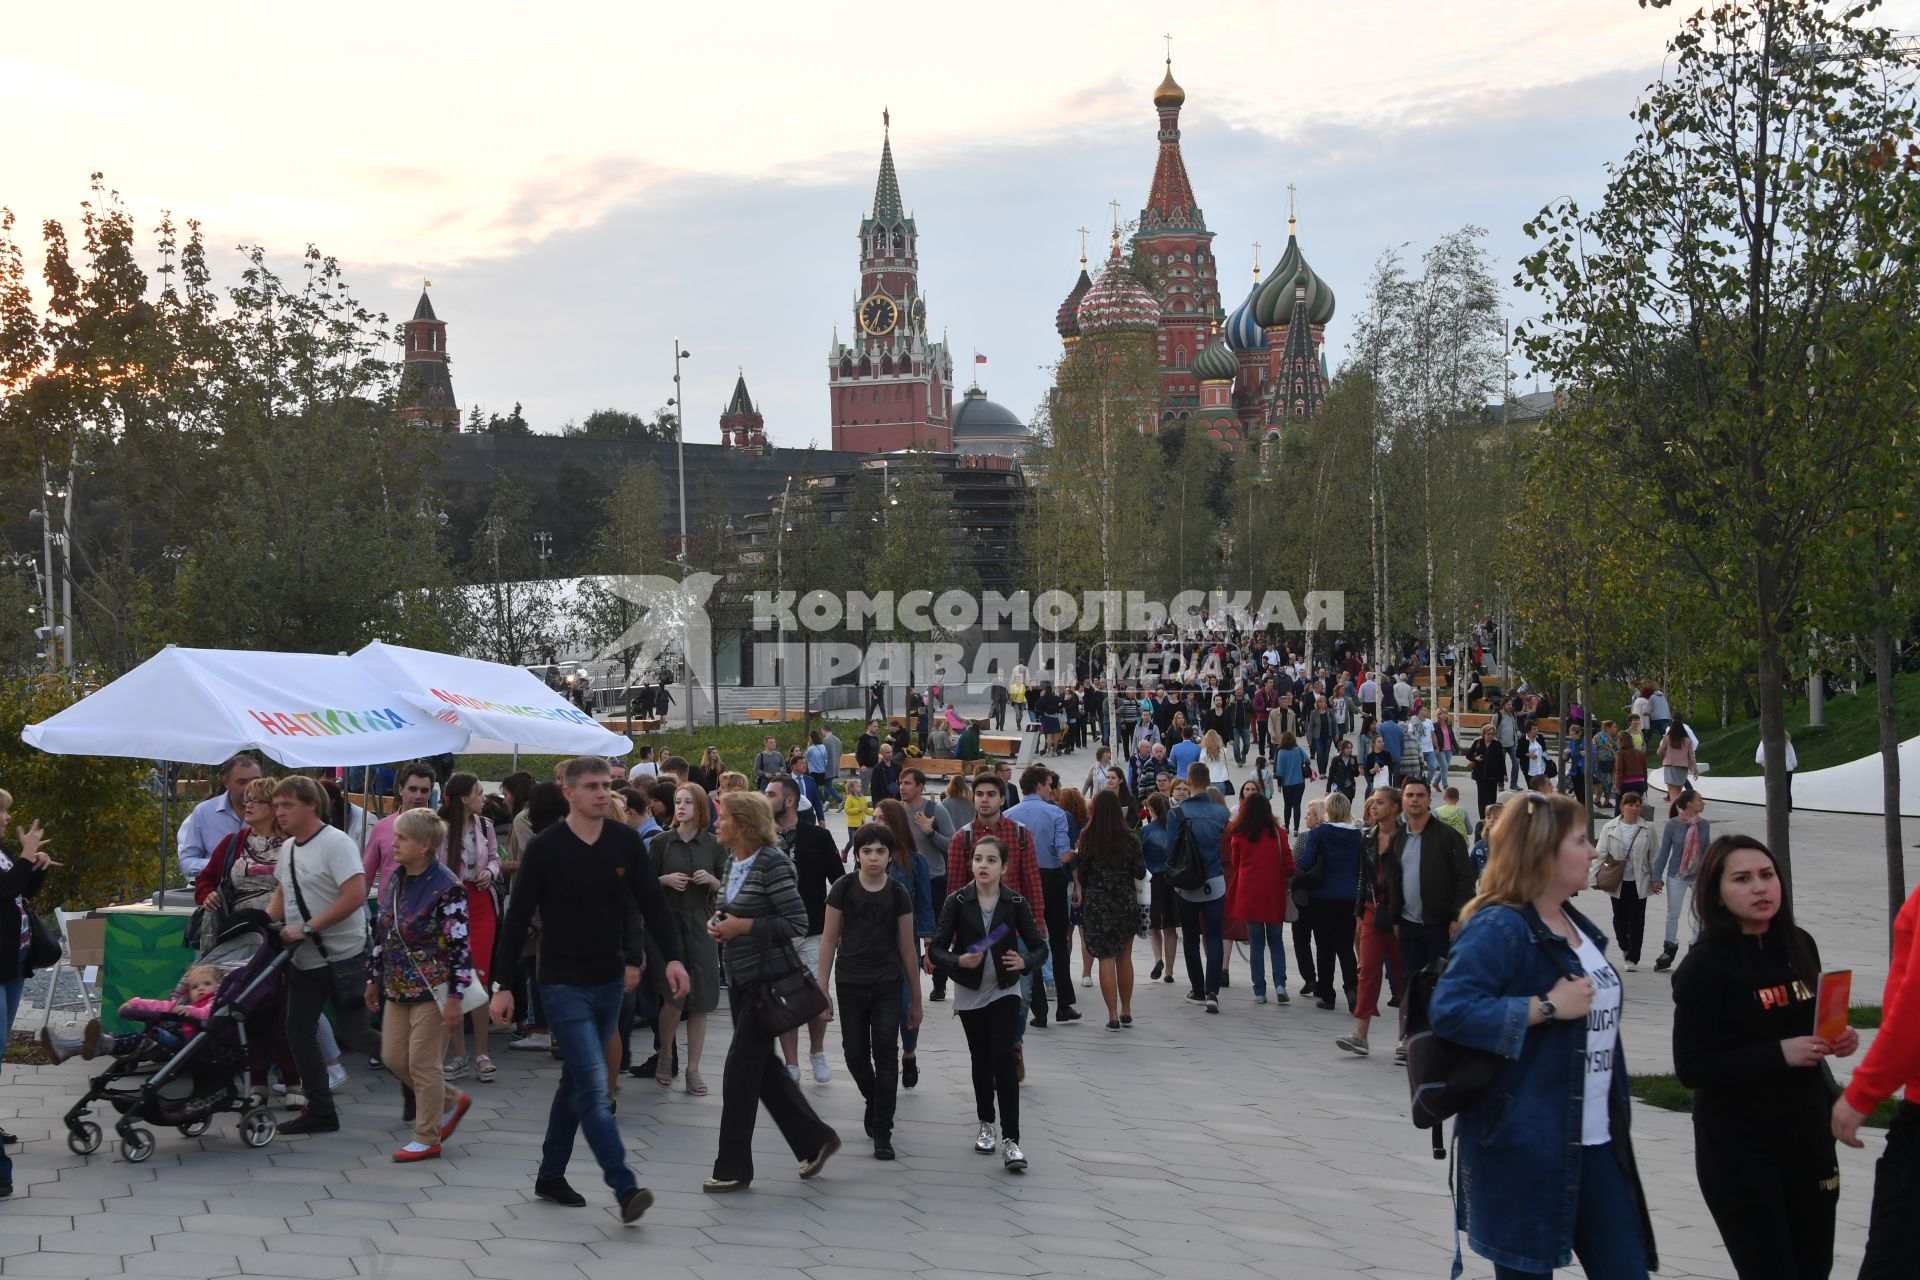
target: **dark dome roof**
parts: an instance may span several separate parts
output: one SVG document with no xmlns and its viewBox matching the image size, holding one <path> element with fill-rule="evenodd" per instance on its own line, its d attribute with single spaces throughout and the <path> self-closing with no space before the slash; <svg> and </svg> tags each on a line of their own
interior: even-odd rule
<svg viewBox="0 0 1920 1280">
<path fill-rule="evenodd" d="M 979 438 L 1025 438 L 1028 428 L 1008 409 L 988 399 L 985 392 L 977 387 L 970 387 L 965 391 L 960 404 L 955 408 L 952 427 L 956 441 L 962 437 Z"/>
<path fill-rule="evenodd" d="M 1212 340 L 1192 362 L 1191 371 L 1202 381 L 1231 381 L 1237 376 L 1239 364 L 1237 356 L 1229 347 L 1224 337 L 1216 335 Z"/>
</svg>

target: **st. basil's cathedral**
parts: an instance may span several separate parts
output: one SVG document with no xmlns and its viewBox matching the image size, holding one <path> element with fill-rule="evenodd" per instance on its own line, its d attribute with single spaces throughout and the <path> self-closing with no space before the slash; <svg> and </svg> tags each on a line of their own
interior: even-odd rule
<svg viewBox="0 0 1920 1280">
<path fill-rule="evenodd" d="M 1299 247 L 1290 210 L 1286 252 L 1263 281 L 1256 263 L 1253 287 L 1231 315 L 1223 311 L 1211 233 L 1193 192 L 1180 145 L 1179 115 L 1186 95 L 1172 75 L 1170 62 L 1153 99 L 1159 122 L 1157 162 L 1147 201 L 1131 239 L 1134 264 L 1123 258 L 1118 234 L 1099 277 L 1089 277 L 1084 257 L 1079 277 L 1056 314 L 1056 326 L 1071 360 L 1076 343 L 1108 334 L 1152 334 L 1161 371 L 1157 427 L 1198 426 L 1223 449 L 1235 451 L 1243 440 L 1274 439 L 1289 424 L 1309 420 L 1320 410 L 1328 388 L 1323 333 L 1334 312 L 1334 292 L 1309 266 Z M 1133 268 L 1145 265 L 1158 290 L 1142 285 Z"/>
</svg>

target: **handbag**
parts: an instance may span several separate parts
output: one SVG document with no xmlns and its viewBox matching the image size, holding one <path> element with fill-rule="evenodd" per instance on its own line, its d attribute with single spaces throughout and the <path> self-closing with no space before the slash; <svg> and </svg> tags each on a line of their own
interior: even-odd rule
<svg viewBox="0 0 1920 1280">
<path fill-rule="evenodd" d="M 1611 894 L 1617 892 L 1623 882 L 1624 874 L 1627 865 L 1624 860 L 1614 858 L 1609 854 L 1596 863 L 1592 880 L 1592 888 Z"/>
<path fill-rule="evenodd" d="M 444 1004 L 443 992 L 448 984 L 428 984 L 411 948 L 398 927 L 398 909 L 400 905 L 400 890 L 396 885 L 393 908 L 388 912 L 389 928 L 389 945 L 397 944 L 413 970 L 416 979 L 435 993 L 435 1004 Z M 490 998 L 490 984 L 480 982 L 476 966 L 475 978 L 462 990 L 461 1011 L 463 1016 L 473 1013 L 488 1003 Z M 399 877 L 397 872 L 389 877 L 389 884 L 397 884 Z"/>
<path fill-rule="evenodd" d="M 23 904 L 29 935 L 29 943 L 26 956 L 26 967 L 36 970 L 51 968 L 63 959 L 63 949 L 60 940 L 33 909 Z"/>
<path fill-rule="evenodd" d="M 753 990 L 760 1027 L 777 1035 L 796 1030 L 828 1012 L 829 1002 L 819 984 L 801 961 L 789 942 L 788 946 L 794 961 L 794 968 L 787 974 L 758 983 Z"/>
</svg>

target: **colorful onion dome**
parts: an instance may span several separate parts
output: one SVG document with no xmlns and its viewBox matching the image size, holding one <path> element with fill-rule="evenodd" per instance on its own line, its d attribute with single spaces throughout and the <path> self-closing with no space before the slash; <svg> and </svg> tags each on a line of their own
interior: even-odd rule
<svg viewBox="0 0 1920 1280">
<path fill-rule="evenodd" d="M 1231 381 L 1237 376 L 1239 368 L 1238 358 L 1223 336 L 1216 335 L 1213 339 L 1192 362 L 1191 370 L 1200 381 Z"/>
<path fill-rule="evenodd" d="M 1080 301 L 1077 311 L 1078 327 L 1083 335 L 1126 332 L 1151 332 L 1157 328 L 1161 306 L 1149 290 L 1136 280 L 1122 259 L 1116 234 L 1109 261 Z"/>
<path fill-rule="evenodd" d="M 1072 342 L 1080 336 L 1077 314 L 1080 304 L 1091 287 L 1092 281 L 1086 269 L 1086 263 L 1083 255 L 1078 279 L 1057 312 L 1056 329 L 1063 341 Z"/>
<path fill-rule="evenodd" d="M 1170 57 L 1167 61 L 1166 74 L 1154 94 L 1153 101 L 1156 106 L 1178 106 L 1184 103 L 1184 91 L 1172 77 Z"/>
<path fill-rule="evenodd" d="M 1263 329 L 1292 323 L 1297 286 L 1305 286 L 1307 318 L 1310 324 L 1325 325 L 1334 314 L 1335 302 L 1333 291 L 1306 262 L 1298 247 L 1296 237 L 1290 233 L 1285 254 L 1254 295 L 1253 318 Z"/>
<path fill-rule="evenodd" d="M 1267 350 L 1268 342 L 1265 332 L 1254 318 L 1254 306 L 1260 287 L 1257 282 L 1250 290 L 1246 298 L 1230 315 L 1225 323 L 1224 336 L 1228 346 L 1233 352 Z"/>
</svg>

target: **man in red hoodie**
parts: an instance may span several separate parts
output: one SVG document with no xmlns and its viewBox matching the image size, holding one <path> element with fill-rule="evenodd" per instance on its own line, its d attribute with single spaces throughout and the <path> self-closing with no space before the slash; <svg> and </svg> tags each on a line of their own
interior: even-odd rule
<svg viewBox="0 0 1920 1280">
<path fill-rule="evenodd" d="M 1905 1094 L 1889 1129 L 1885 1148 L 1877 1166 L 1868 1237 L 1860 1280 L 1909 1280 L 1920 1273 L 1920 889 L 1916 889 L 1897 915 L 1880 1029 L 1843 1096 L 1834 1103 L 1831 1128 L 1836 1139 L 1858 1149 L 1863 1146 L 1857 1131 L 1876 1106 L 1902 1088 Z"/>
</svg>

